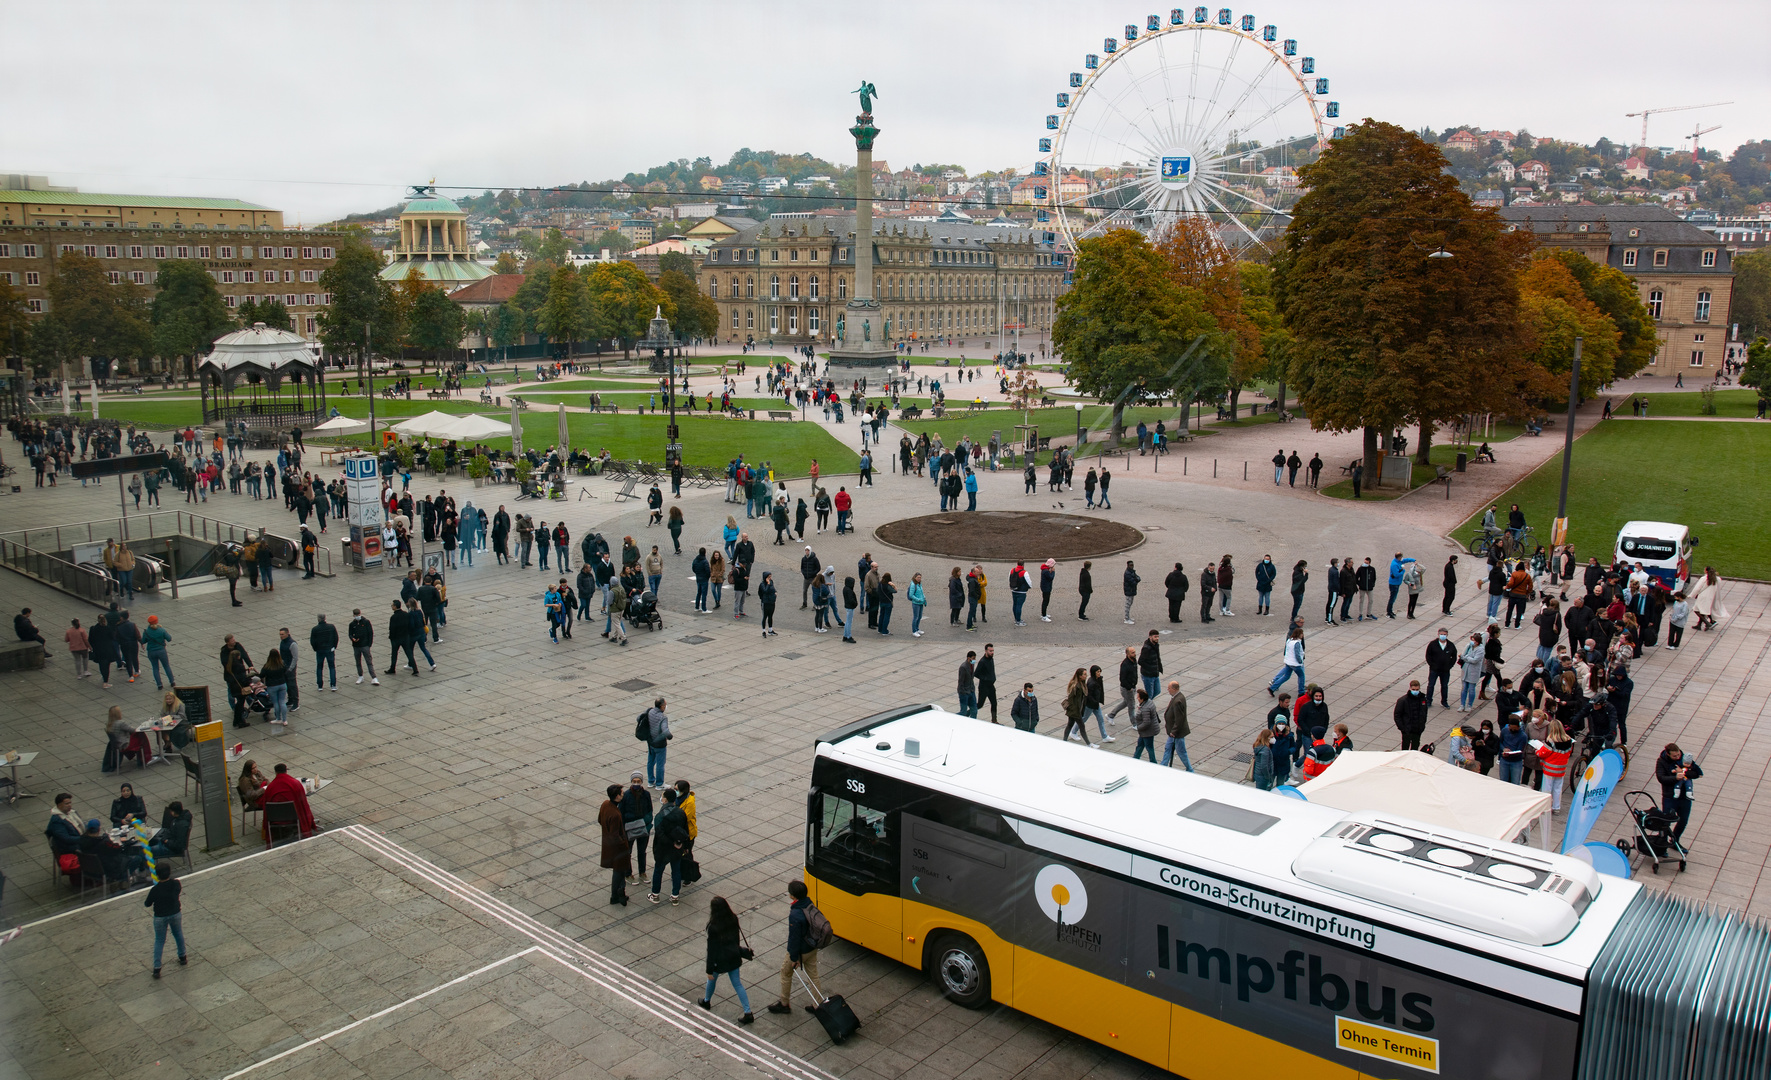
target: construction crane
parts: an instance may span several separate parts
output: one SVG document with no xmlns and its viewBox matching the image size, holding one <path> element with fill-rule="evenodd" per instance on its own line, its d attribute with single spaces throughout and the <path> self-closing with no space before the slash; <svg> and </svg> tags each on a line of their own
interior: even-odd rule
<svg viewBox="0 0 1771 1080">
<path fill-rule="evenodd" d="M 1691 133 L 1692 155 L 1694 161 L 1698 160 L 1699 152 L 1699 141 L 1702 136 L 1719 129 L 1722 125 L 1713 125 L 1707 127 L 1699 126 Z"/>
<path fill-rule="evenodd" d="M 1654 108 L 1626 114 L 1627 117 L 1633 118 L 1638 116 L 1642 117 L 1642 132 L 1639 146 L 1644 149 L 1648 148 L 1647 138 L 1648 118 L 1653 114 L 1678 111 L 1683 111 L 1734 104 L 1730 102 L 1725 102 L 1683 106 Z"/>
</svg>

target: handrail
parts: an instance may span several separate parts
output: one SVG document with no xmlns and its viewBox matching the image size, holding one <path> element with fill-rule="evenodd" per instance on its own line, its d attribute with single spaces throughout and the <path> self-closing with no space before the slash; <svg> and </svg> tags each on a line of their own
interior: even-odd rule
<svg viewBox="0 0 1771 1080">
<path fill-rule="evenodd" d="M 106 606 L 114 582 L 103 574 L 0 537 L 0 564 L 100 607 Z"/>
</svg>

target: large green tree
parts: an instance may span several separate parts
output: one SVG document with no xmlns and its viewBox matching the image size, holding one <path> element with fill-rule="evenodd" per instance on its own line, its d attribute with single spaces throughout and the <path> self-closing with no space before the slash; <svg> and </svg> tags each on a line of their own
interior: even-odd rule
<svg viewBox="0 0 1771 1080">
<path fill-rule="evenodd" d="M 1565 266 L 1580 286 L 1586 298 L 1608 318 L 1618 333 L 1617 354 L 1612 366 L 1613 379 L 1626 379 L 1636 374 L 1651 362 L 1659 347 L 1653 321 L 1641 299 L 1635 281 L 1618 269 L 1594 262 L 1583 254 L 1569 249 L 1557 248 L 1538 252 L 1536 258 L 1553 258 Z"/>
<path fill-rule="evenodd" d="M 663 273 L 674 271 L 692 279 L 695 277 L 696 272 L 693 260 L 690 256 L 682 252 L 673 251 L 663 253 L 659 258 L 658 264 L 661 278 Z"/>
<path fill-rule="evenodd" d="M 1379 476 L 1381 437 L 1404 424 L 1420 424 L 1419 450 L 1424 457 L 1437 424 L 1472 411 L 1518 411 L 1544 384 L 1523 356 L 1517 278 L 1529 255 L 1529 233 L 1507 233 L 1495 213 L 1476 208 L 1451 175 L 1438 148 L 1396 125 L 1369 120 L 1352 126 L 1315 161 L 1298 170 L 1303 194 L 1273 262 L 1276 301 L 1293 339 L 1289 375 L 1314 429 L 1362 432 L 1367 476 Z"/>
<path fill-rule="evenodd" d="M 1747 355 L 1748 359 L 1739 376 L 1741 384 L 1756 389 L 1761 403 L 1771 400 L 1771 341 L 1761 335 L 1748 346 Z"/>
<path fill-rule="evenodd" d="M 414 304 L 408 336 L 411 346 L 431 353 L 441 372 L 444 352 L 456 349 L 459 345 L 465 329 L 465 314 L 462 308 L 438 286 L 421 291 Z"/>
<path fill-rule="evenodd" d="M 669 300 L 674 311 L 671 317 L 673 328 L 678 335 L 685 338 L 706 338 L 714 336 L 718 329 L 718 309 L 714 302 L 702 293 L 693 276 L 668 268 L 659 275 L 658 288 Z"/>
<path fill-rule="evenodd" d="M 184 359 L 184 369 L 181 378 L 194 378 L 196 358 L 207 353 L 217 338 L 236 327 L 212 276 L 198 262 L 187 260 L 167 260 L 157 264 L 156 291 L 150 309 L 155 354 L 166 360 Z"/>
<path fill-rule="evenodd" d="M 320 274 L 319 286 L 330 294 L 331 302 L 318 315 L 319 337 L 326 350 L 334 356 L 357 356 L 360 367 L 367 363 L 371 349 L 391 347 L 398 339 L 397 316 L 390 285 L 379 276 L 385 262 L 361 235 L 353 234 L 340 238 L 333 264 Z"/>
<path fill-rule="evenodd" d="M 1771 249 L 1761 249 L 1735 256 L 1732 263 L 1734 277 L 1730 320 L 1739 325 L 1743 337 L 1750 338 L 1771 333 Z"/>
<path fill-rule="evenodd" d="M 565 343 L 570 357 L 573 346 L 584 334 L 591 321 L 588 292 L 584 278 L 570 268 L 562 267 L 551 274 L 546 298 L 538 313 L 537 323 L 542 333 L 546 334 L 555 345 Z"/>
<path fill-rule="evenodd" d="M 50 309 L 43 321 L 52 327 L 43 340 L 55 340 L 59 359 L 85 358 L 93 362 L 93 370 L 109 372 L 114 362 L 132 366 L 152 350 L 152 326 L 148 317 L 148 305 L 139 288 L 127 282 L 112 285 L 100 260 L 72 252 L 62 256 L 48 286 Z"/>
<path fill-rule="evenodd" d="M 1052 335 L 1054 347 L 1065 359 L 1071 384 L 1081 392 L 1112 406 L 1111 437 L 1116 443 L 1123 430 L 1123 409 L 1127 401 L 1147 393 L 1163 395 L 1194 390 L 1224 368 L 1228 351 L 1199 291 L 1178 283 L 1170 273 L 1168 264 L 1143 235 L 1131 230 L 1115 230 L 1078 243 L 1073 287 L 1058 300 Z"/>
<path fill-rule="evenodd" d="M 261 300 L 247 300 L 235 309 L 239 328 L 248 329 L 259 323 L 263 323 L 269 329 L 292 330 L 292 321 L 286 305 L 275 296 L 266 294 Z"/>
</svg>

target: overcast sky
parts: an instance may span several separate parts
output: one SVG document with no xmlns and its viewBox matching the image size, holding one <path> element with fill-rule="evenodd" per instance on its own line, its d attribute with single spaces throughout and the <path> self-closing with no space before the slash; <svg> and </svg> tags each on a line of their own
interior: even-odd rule
<svg viewBox="0 0 1771 1080">
<path fill-rule="evenodd" d="M 379 0 L 226 3 L 63 0 L 48 7 L 0 0 L 0 28 L 11 99 L 0 127 L 0 172 L 33 172 L 94 192 L 236 196 L 282 209 L 310 223 L 395 203 L 412 182 L 499 187 L 609 179 L 678 157 L 726 159 L 740 146 L 852 160 L 853 89 L 864 76 L 878 86 L 876 155 L 895 167 L 939 161 L 978 170 L 1028 165 L 1065 76 L 1125 25 L 1168 7 L 1066 0 L 812 4 L 738 0 L 727 2 L 394 2 Z M 1331 80 L 1345 123 L 1369 116 L 1415 128 L 1467 122 L 1576 140 L 1636 140 L 1640 127 L 1623 114 L 1647 108 L 1732 100 L 1732 105 L 1653 118 L 1649 143 L 1674 146 L 1697 122 L 1723 125 L 1702 143 L 1727 153 L 1745 139 L 1771 138 L 1771 4 L 1761 0 L 1433 3 L 1268 1 L 1232 10 L 1277 25 Z"/>
</svg>

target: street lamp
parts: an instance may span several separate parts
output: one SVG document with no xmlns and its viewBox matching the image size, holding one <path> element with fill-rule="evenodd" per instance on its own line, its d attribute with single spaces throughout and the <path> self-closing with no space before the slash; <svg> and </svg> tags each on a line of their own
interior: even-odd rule
<svg viewBox="0 0 1771 1080">
<path fill-rule="evenodd" d="M 1084 410 L 1084 404 L 1080 400 L 1073 404 L 1076 411 L 1076 417 L 1077 431 L 1075 449 L 1077 453 L 1080 453 L 1083 443 L 1082 419 Z"/>
<path fill-rule="evenodd" d="M 647 336 L 638 343 L 640 347 L 653 349 L 654 355 L 653 372 L 657 373 L 661 368 L 666 375 L 666 399 L 669 417 L 665 465 L 671 476 L 674 496 L 680 498 L 681 447 L 675 413 L 674 358 L 672 334 L 668 322 L 661 314 L 661 307 L 656 307 L 654 318 L 650 321 Z"/>
</svg>

